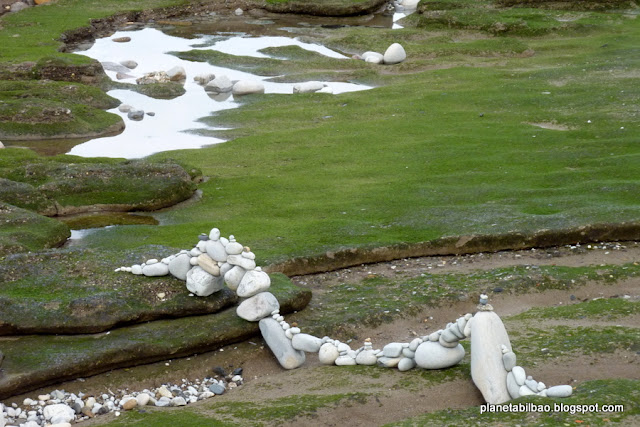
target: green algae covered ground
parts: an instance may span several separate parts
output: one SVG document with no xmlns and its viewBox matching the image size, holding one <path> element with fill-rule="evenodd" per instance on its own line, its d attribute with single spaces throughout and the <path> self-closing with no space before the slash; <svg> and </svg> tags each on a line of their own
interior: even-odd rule
<svg viewBox="0 0 640 427">
<path fill-rule="evenodd" d="M 292 72 L 288 77 L 279 61 L 238 59 L 235 66 L 253 67 L 282 81 L 300 81 L 306 78 L 354 80 L 377 87 L 368 91 L 338 95 L 268 95 L 246 98 L 241 108 L 202 119 L 212 125 L 233 128 L 218 134 L 235 140 L 200 150 L 175 151 L 152 156 L 151 160 L 172 160 L 189 171 L 203 171 L 202 198 L 193 204 L 156 214 L 162 225 L 114 228 L 94 234 L 85 241 L 90 250 L 135 251 L 148 244 L 190 247 L 193 237 L 215 226 L 249 244 L 264 264 L 303 256 L 314 256 L 348 248 L 365 248 L 430 241 L 446 236 L 561 230 L 597 223 L 639 222 L 639 181 L 640 101 L 637 2 L 425 2 L 400 31 L 377 28 L 300 28 L 293 33 L 349 54 L 384 49 L 399 40 L 407 50 L 408 60 L 396 66 L 372 65 L 349 59 L 339 63 L 290 49 L 268 50 L 272 57 L 289 57 Z M 470 387 L 468 355 L 461 365 L 434 375 L 403 376 L 391 371 L 372 375 L 358 367 L 333 374 L 317 367 L 291 373 L 289 379 L 306 387 L 289 396 L 274 394 L 283 387 L 256 381 L 256 395 L 229 395 L 214 403 L 172 412 L 127 413 L 113 425 L 296 425 L 341 409 L 341 413 L 385 411 L 380 402 L 396 406 L 431 385 L 457 390 Z M 373 277 L 363 282 L 340 284 L 317 297 L 326 309 L 298 313 L 299 319 L 315 323 L 316 332 L 351 334 L 342 324 L 362 322 L 372 327 L 394 320 L 396 310 L 414 313 L 427 303 L 447 305 L 485 290 L 529 291 L 541 284 L 544 292 L 569 292 L 582 281 L 602 285 L 634 279 L 638 267 L 630 264 L 573 270 L 552 267 L 534 275 L 517 268 L 463 276 L 432 277 L 427 275 L 397 282 Z M 578 301 L 573 307 L 539 307 L 507 321 L 523 364 L 550 369 L 584 356 L 595 367 L 629 366 L 623 357 L 638 357 L 637 300 Z M 141 10 L 185 4 L 171 1 L 118 2 L 63 1 L 0 18 L 0 77 L 6 78 L 72 80 L 74 89 L 108 103 L 84 84 L 104 82 L 93 61 L 57 51 L 62 34 L 119 11 Z M 467 406 L 396 418 L 398 425 L 610 424 L 631 425 L 638 421 L 638 379 L 611 378 L 580 382 L 568 403 L 619 403 L 628 408 L 623 413 L 496 415 L 479 413 L 477 396 L 464 396 Z M 62 338 L 47 338 L 33 353 L 9 352 L 3 368 L 41 366 L 74 354 L 75 348 Z M 33 210 L 47 209 L 45 201 L 27 185 L 43 184 L 18 180 L 20 165 L 1 175 L 25 194 L 22 204 Z M 29 94 L 35 83 L 3 82 L 1 98 L 8 103 L 0 111 L 15 117 L 15 87 Z M 111 119 L 88 100 L 86 110 L 104 130 Z M 9 253 L 53 245 L 30 237 L 33 246 L 9 246 Z M 96 338 L 78 340 L 77 351 L 89 351 Z M 61 98 L 52 106 L 41 103 L 39 108 L 67 108 L 69 100 Z M 17 218 L 33 234 L 44 228 Z M 105 360 L 124 347 L 105 346 Z M 557 322 L 577 321 L 576 334 Z M 128 341 L 128 332 L 121 330 L 111 339 Z M 157 359 L 169 348 L 156 341 Z M 1 210 L 17 215 L 11 199 Z M 383 297 L 385 289 L 395 294 L 406 290 L 398 299 Z M 76 162 L 65 156 L 54 161 L 66 166 Z M 229 57 L 220 54 L 214 59 L 233 63 Z M 180 55 L 210 61 L 189 52 Z M 55 230 L 56 236 L 68 233 L 65 227 Z M 353 304 L 355 315 L 343 308 Z M 0 151 L 0 162 L 10 152 Z"/>
</svg>

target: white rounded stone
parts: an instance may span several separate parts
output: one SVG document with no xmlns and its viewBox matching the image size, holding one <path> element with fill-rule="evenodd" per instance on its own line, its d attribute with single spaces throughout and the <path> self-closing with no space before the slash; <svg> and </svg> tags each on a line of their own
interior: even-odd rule
<svg viewBox="0 0 640 427">
<path fill-rule="evenodd" d="M 242 267 L 246 270 L 252 270 L 256 268 L 256 264 L 254 260 L 246 258 L 241 255 L 228 255 L 226 261 L 230 264 Z"/>
<path fill-rule="evenodd" d="M 512 399 L 516 399 L 520 396 L 519 391 L 520 387 L 516 382 L 512 371 L 507 374 L 506 380 L 506 384 L 508 392 Z"/>
<path fill-rule="evenodd" d="M 431 341 L 427 341 L 419 345 L 416 350 L 414 359 L 415 359 L 417 366 L 426 369 L 440 369 L 456 365 L 464 358 L 465 352 L 464 348 L 459 343 L 453 348 L 446 348 L 437 343 Z"/>
<path fill-rule="evenodd" d="M 152 277 L 168 275 L 169 271 L 169 267 L 165 264 L 161 263 L 155 263 L 150 265 L 148 264 L 142 268 L 142 273 L 146 276 Z"/>
<path fill-rule="evenodd" d="M 413 358 L 404 357 L 406 358 L 402 358 L 398 364 L 398 370 L 401 371 L 407 371 L 414 368 L 417 364 Z"/>
<path fill-rule="evenodd" d="M 242 96 L 252 94 L 260 94 L 264 93 L 265 89 L 264 85 L 262 82 L 251 80 L 240 80 L 233 85 L 232 90 L 232 94 L 235 96 Z"/>
<path fill-rule="evenodd" d="M 554 386 L 547 389 L 546 390 L 546 395 L 549 397 L 556 397 L 560 398 L 567 397 L 571 396 L 573 390 L 571 386 L 569 385 L 557 385 L 559 386 Z"/>
<path fill-rule="evenodd" d="M 227 254 L 225 248 L 219 240 L 208 240 L 205 247 L 206 248 L 206 252 L 213 260 L 223 262 L 227 261 Z"/>
<path fill-rule="evenodd" d="M 175 277 L 181 280 L 185 280 L 188 272 L 192 266 L 190 262 L 191 258 L 188 254 L 181 254 L 176 256 L 173 260 L 169 262 L 168 268 L 170 273 Z"/>
<path fill-rule="evenodd" d="M 293 85 L 293 93 L 311 93 L 319 91 L 325 87 L 325 83 L 314 81 L 306 82 Z"/>
<path fill-rule="evenodd" d="M 318 354 L 319 361 L 324 364 L 329 365 L 333 365 L 340 354 L 337 348 L 334 344 L 327 342 L 320 347 Z"/>
<path fill-rule="evenodd" d="M 221 235 L 220 230 L 217 228 L 212 228 L 210 231 L 209 235 L 209 239 L 212 240 L 216 241 L 220 239 Z"/>
<path fill-rule="evenodd" d="M 383 57 L 384 63 L 389 65 L 396 64 L 402 62 L 406 59 L 406 53 L 403 47 L 398 43 L 394 43 L 389 46 L 385 52 Z"/>
<path fill-rule="evenodd" d="M 371 366 L 376 364 L 377 362 L 377 357 L 374 351 L 369 349 L 362 351 L 358 353 L 355 359 L 355 362 L 359 365 L 364 365 Z"/>
<path fill-rule="evenodd" d="M 504 368 L 501 346 L 505 345 L 511 351 L 510 340 L 503 323 L 499 316 L 494 311 L 478 311 L 472 319 L 471 357 L 471 371 L 473 382 L 482 394 L 486 402 L 492 404 L 499 404 L 511 400 L 506 384 L 507 372 Z"/>
<path fill-rule="evenodd" d="M 272 319 L 267 317 L 260 320 L 259 325 L 260 330 L 265 341 L 275 356 L 282 367 L 286 369 L 294 369 L 302 365 L 305 361 L 305 353 L 301 351 L 294 349 L 291 343 L 291 340 L 287 338 L 279 323 Z"/>
<path fill-rule="evenodd" d="M 322 339 L 316 337 L 308 334 L 298 333 L 293 335 L 292 341 L 292 345 L 294 349 L 304 351 L 310 353 L 317 353 L 320 349 L 323 344 Z"/>
<path fill-rule="evenodd" d="M 518 385 L 519 386 L 525 385 L 524 384 L 526 379 L 526 375 L 525 371 L 522 367 L 518 366 L 514 366 L 516 367 L 513 367 L 511 372 L 513 373 L 514 377 L 514 379 Z"/>
<path fill-rule="evenodd" d="M 229 242 L 225 247 L 225 251 L 226 251 L 228 255 L 238 255 L 242 253 L 243 251 L 243 246 L 232 238 Z"/>
<path fill-rule="evenodd" d="M 339 356 L 335 361 L 335 365 L 340 366 L 349 366 L 356 365 L 356 363 L 355 359 L 347 355 L 343 355 L 345 356 Z"/>
<path fill-rule="evenodd" d="M 187 273 L 186 286 L 189 291 L 198 296 L 208 296 L 222 289 L 224 284 L 222 277 L 215 277 L 201 268 L 202 267 L 194 267 Z"/>
<path fill-rule="evenodd" d="M 234 266 L 224 274 L 224 280 L 228 288 L 232 290 L 232 291 L 236 291 L 243 277 L 246 274 L 246 270 L 239 266 Z"/>
<path fill-rule="evenodd" d="M 252 270 L 245 273 L 237 288 L 237 295 L 241 297 L 249 297 L 265 291 L 269 288 L 271 283 L 269 275 L 267 273 L 260 271 Z"/>
<path fill-rule="evenodd" d="M 237 315 L 243 319 L 249 321 L 258 321 L 268 316 L 274 310 L 279 309 L 280 305 L 276 297 L 269 292 L 262 292 L 245 300 L 240 304 L 238 306 L 236 310 Z"/>
</svg>

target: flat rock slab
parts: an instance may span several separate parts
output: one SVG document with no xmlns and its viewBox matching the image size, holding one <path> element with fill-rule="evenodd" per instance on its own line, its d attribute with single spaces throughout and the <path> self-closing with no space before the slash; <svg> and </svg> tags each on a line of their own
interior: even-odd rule
<svg viewBox="0 0 640 427">
<path fill-rule="evenodd" d="M 159 246 L 151 246 L 134 252 L 124 253 L 115 251 L 87 249 L 68 249 L 6 256 L 0 263 L 0 335 L 35 334 L 67 334 L 96 333 L 109 330 L 114 327 L 166 318 L 172 318 L 215 313 L 236 303 L 238 298 L 232 291 L 225 289 L 207 297 L 190 297 L 184 281 L 179 280 L 170 275 L 158 277 L 139 276 L 123 272 L 114 272 L 115 267 L 135 264 L 154 257 L 176 253 L 178 249 Z"/>
<path fill-rule="evenodd" d="M 107 333 L 89 335 L 0 337 L 0 347 L 4 353 L 3 374 L 0 378 L 0 399 L 71 379 L 98 374 L 113 369 L 127 367 L 214 350 L 228 344 L 245 340 L 259 334 L 258 323 L 245 321 L 237 316 L 234 307 L 215 314 L 157 321 L 115 329 Z M 280 312 L 284 314 L 304 309 L 311 298 L 311 291 L 296 286 L 284 275 L 274 273 L 270 290 L 280 302 Z"/>
</svg>

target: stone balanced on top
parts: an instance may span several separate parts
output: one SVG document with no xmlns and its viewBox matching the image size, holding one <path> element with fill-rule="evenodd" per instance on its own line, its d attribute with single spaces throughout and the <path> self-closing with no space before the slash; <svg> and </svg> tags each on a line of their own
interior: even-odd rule
<svg viewBox="0 0 640 427">
<path fill-rule="evenodd" d="M 305 353 L 318 353 L 319 361 L 324 364 L 341 366 L 356 365 L 376 365 L 406 371 L 414 368 L 441 369 L 456 365 L 465 357 L 465 351 L 459 341 L 471 337 L 471 364 L 472 378 L 487 403 L 498 404 L 526 395 L 535 395 L 553 397 L 566 397 L 572 394 L 572 386 L 564 385 L 547 388 L 544 383 L 535 381 L 531 376 L 526 376 L 524 369 L 516 364 L 516 355 L 512 350 L 508 335 L 500 317 L 493 310 L 486 295 L 481 295 L 476 315 L 469 313 L 448 324 L 444 328 L 425 336 L 417 337 L 410 342 L 392 342 L 379 349 L 374 349 L 370 339 L 366 339 L 361 348 L 353 349 L 347 344 L 326 336 L 322 338 L 303 333 L 296 323 L 290 325 L 279 312 L 280 306 L 275 296 L 269 292 L 270 276 L 255 264 L 255 256 L 249 248 L 238 243 L 232 235 L 226 240 L 215 227 L 207 235 L 203 233 L 192 250 L 183 250 L 160 261 L 152 259 L 141 264 L 115 269 L 140 275 L 159 276 L 170 274 L 186 282 L 187 289 L 196 296 L 206 297 L 222 289 L 225 285 L 243 299 L 236 309 L 237 315 L 247 321 L 258 322 L 262 336 L 282 367 L 286 369 L 298 369 L 305 361 Z"/>
</svg>

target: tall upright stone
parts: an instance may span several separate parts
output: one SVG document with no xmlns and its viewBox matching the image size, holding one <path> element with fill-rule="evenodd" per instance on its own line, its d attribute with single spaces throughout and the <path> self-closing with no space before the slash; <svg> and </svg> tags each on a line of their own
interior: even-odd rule
<svg viewBox="0 0 640 427">
<path fill-rule="evenodd" d="M 511 400 L 507 385 L 507 372 L 504 367 L 502 355 L 502 344 L 511 352 L 511 346 L 508 334 L 500 317 L 492 310 L 491 305 L 479 305 L 480 310 L 473 316 L 471 331 L 471 373 L 473 382 L 481 392 L 486 402 L 492 404 L 500 404 Z"/>
</svg>

